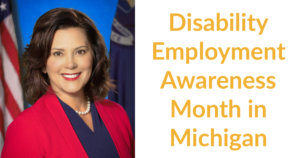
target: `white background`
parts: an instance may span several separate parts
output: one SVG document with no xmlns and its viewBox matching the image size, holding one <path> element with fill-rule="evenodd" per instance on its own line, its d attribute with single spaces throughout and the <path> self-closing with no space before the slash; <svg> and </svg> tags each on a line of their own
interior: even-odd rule
<svg viewBox="0 0 300 158">
<path fill-rule="evenodd" d="M 226 1 L 158 0 L 145 1 L 137 0 L 136 5 L 136 138 L 136 157 L 141 158 L 166 157 L 179 158 L 192 158 L 196 157 L 215 158 L 223 157 L 227 158 L 253 158 L 278 157 L 299 158 L 300 136 L 300 91 L 300 61 L 300 39 L 300 19 L 300 9 L 296 1 L 263 1 L 259 0 L 243 1 Z M 233 61 L 228 59 L 222 66 L 219 58 L 214 61 L 202 60 L 194 60 L 188 65 L 183 61 L 163 61 L 153 60 L 153 42 L 165 42 L 165 46 L 179 46 L 186 47 L 193 46 L 197 47 L 200 41 L 204 41 L 204 46 L 225 47 L 267 47 L 272 46 L 277 48 L 281 42 L 285 48 L 284 55 L 287 59 L 283 61 L 277 60 L 257 61 L 251 60 Z M 262 35 L 258 35 L 258 31 L 234 32 L 202 32 L 185 31 L 173 32 L 169 31 L 170 19 L 170 13 L 179 13 L 186 16 L 190 12 L 193 18 L 211 18 L 215 19 L 218 12 L 224 17 L 229 19 L 229 13 L 246 13 L 247 18 L 251 13 L 254 18 L 269 19 Z M 171 71 L 174 76 L 236 76 L 275 76 L 276 87 L 272 89 L 221 89 L 215 88 L 208 90 L 191 89 L 185 88 L 176 90 L 167 85 L 164 89 L 160 89 L 166 71 Z M 198 143 L 197 147 L 180 145 L 175 141 L 175 146 L 171 147 L 171 128 L 182 134 L 183 130 L 196 128 L 198 134 L 205 133 L 210 133 L 210 129 L 214 128 L 217 133 L 223 134 L 224 128 L 228 128 L 228 134 L 235 133 L 264 133 L 267 137 L 267 147 L 242 147 L 237 151 L 230 150 L 229 146 L 202 147 Z M 191 105 L 202 104 L 220 104 L 223 100 L 228 103 L 228 99 L 233 99 L 233 102 L 241 107 L 241 118 L 201 118 L 171 117 L 171 99 L 176 100 L 181 107 L 187 99 L 191 99 Z M 264 104 L 267 109 L 267 118 L 250 119 L 246 116 L 249 99 L 258 104 Z"/>
</svg>

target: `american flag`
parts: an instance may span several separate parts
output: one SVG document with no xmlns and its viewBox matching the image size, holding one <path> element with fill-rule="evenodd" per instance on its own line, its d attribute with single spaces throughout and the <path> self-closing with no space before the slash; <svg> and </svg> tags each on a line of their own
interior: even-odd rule
<svg viewBox="0 0 300 158">
<path fill-rule="evenodd" d="M 5 132 L 8 126 L 17 116 L 23 109 L 23 99 L 20 81 L 20 71 L 18 55 L 17 44 L 12 14 L 10 8 L 9 0 L 0 0 L 0 35 L 1 33 L 0 42 L 0 153 L 4 144 Z"/>
</svg>

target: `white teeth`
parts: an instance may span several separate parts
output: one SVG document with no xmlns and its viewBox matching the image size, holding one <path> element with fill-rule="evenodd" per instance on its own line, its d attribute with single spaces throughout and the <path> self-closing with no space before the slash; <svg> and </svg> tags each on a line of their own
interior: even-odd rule
<svg viewBox="0 0 300 158">
<path fill-rule="evenodd" d="M 67 78 L 75 78 L 80 74 L 74 74 L 68 75 L 64 74 L 63 76 Z"/>
</svg>

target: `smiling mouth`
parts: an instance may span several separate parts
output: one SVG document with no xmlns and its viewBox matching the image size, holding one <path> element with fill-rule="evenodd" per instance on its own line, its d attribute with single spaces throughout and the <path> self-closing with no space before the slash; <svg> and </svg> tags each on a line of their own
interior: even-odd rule
<svg viewBox="0 0 300 158">
<path fill-rule="evenodd" d="M 67 81 L 72 81 L 78 79 L 81 73 L 69 73 L 71 74 L 67 73 L 63 73 L 62 75 L 64 79 L 69 80 Z"/>
</svg>

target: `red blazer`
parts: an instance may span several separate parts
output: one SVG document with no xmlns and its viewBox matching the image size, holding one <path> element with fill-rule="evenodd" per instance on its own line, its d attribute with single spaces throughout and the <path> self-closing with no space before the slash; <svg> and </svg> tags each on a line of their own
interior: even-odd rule
<svg viewBox="0 0 300 158">
<path fill-rule="evenodd" d="M 28 157 L 28 158 L 51 157 L 76 158 L 87 158 L 88 156 L 83 147 L 57 98 L 53 93 L 49 92 L 43 96 L 31 107 L 27 109 L 17 117 L 9 127 L 8 127 L 2 152 L 2 158 L 23 158 Z M 120 158 L 130 158 L 134 157 L 134 140 L 129 120 L 125 111 L 120 105 L 108 100 L 102 100 L 100 101 L 95 101 L 95 105 L 100 116 L 113 140 Z"/>
</svg>

